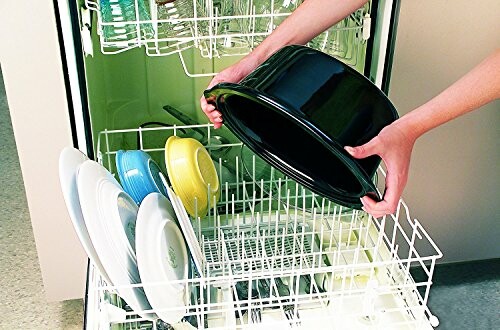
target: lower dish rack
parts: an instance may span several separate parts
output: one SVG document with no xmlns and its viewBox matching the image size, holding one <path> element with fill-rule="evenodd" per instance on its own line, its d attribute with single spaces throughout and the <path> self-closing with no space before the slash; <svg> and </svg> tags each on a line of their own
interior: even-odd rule
<svg viewBox="0 0 500 330">
<path fill-rule="evenodd" d="M 158 310 L 134 311 L 116 294 L 121 287 L 108 285 L 94 266 L 90 264 L 86 312 L 86 329 L 266 329 L 270 328 L 335 329 L 430 329 L 438 325 L 438 319 L 429 311 L 427 304 L 435 263 L 442 253 L 419 222 L 411 218 L 407 204 L 401 200 L 395 214 L 376 219 L 364 212 L 346 208 L 315 195 L 261 161 L 238 142 L 221 144 L 211 125 L 195 125 L 102 131 L 98 139 L 98 161 L 115 174 L 114 159 L 117 149 L 143 149 L 160 163 L 163 157 L 165 140 L 171 135 L 198 136 L 211 155 L 218 169 L 222 195 L 220 201 L 211 207 L 206 217 L 190 217 L 205 262 L 200 273 L 190 261 L 190 277 L 179 281 L 188 294 L 185 306 L 169 307 L 165 310 L 184 310 L 184 318 L 178 324 L 168 324 L 160 319 L 149 319 L 142 316 Z M 415 281 L 410 272 L 410 268 L 417 268 L 426 275 L 425 280 Z M 160 291 L 165 283 L 153 283 Z M 144 287 L 141 283 L 128 287 Z"/>
</svg>

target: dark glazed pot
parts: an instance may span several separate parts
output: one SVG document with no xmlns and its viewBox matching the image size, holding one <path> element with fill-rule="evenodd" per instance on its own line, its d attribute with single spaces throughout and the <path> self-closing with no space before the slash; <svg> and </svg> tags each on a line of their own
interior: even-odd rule
<svg viewBox="0 0 500 330">
<path fill-rule="evenodd" d="M 361 209 L 360 197 L 367 195 L 376 200 L 381 199 L 371 179 L 374 175 L 381 160 L 377 155 L 360 160 L 355 159 L 344 150 L 344 146 L 357 146 L 365 143 L 374 137 L 386 126 L 398 118 L 397 112 L 384 93 L 357 71 L 330 56 L 307 47 L 294 45 L 282 48 L 237 84 L 231 83 L 221 83 L 205 91 L 205 97 L 215 104 L 223 116 L 225 125 L 251 149 L 269 163 L 312 191 L 341 205 Z"/>
</svg>

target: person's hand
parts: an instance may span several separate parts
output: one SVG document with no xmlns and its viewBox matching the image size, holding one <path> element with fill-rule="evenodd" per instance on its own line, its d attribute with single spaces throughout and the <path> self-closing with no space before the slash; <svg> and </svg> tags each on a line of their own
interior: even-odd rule
<svg viewBox="0 0 500 330">
<path fill-rule="evenodd" d="M 385 127 L 377 136 L 365 144 L 357 147 L 352 147 L 346 146 L 345 150 L 355 158 L 365 158 L 372 155 L 379 155 L 385 163 L 387 171 L 384 198 L 381 202 L 377 202 L 367 196 L 361 198 L 364 210 L 377 218 L 395 212 L 399 202 L 402 193 L 407 182 L 411 154 L 415 141 L 409 134 L 405 133 L 405 129 L 400 128 L 397 121 Z"/>
<path fill-rule="evenodd" d="M 226 82 L 234 83 L 238 82 L 245 77 L 254 69 L 260 64 L 251 58 L 252 57 L 247 56 L 237 63 L 225 69 L 216 75 L 212 80 L 207 87 L 208 90 L 219 83 Z M 216 109 L 213 99 L 206 99 L 203 95 L 200 99 L 200 104 L 203 111 L 210 121 L 214 124 L 214 128 L 221 128 L 223 121 L 221 113 Z"/>
</svg>

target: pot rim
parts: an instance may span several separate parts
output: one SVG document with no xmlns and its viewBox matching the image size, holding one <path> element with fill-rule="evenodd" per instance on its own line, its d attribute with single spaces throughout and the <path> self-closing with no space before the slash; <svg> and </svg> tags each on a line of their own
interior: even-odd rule
<svg viewBox="0 0 500 330">
<path fill-rule="evenodd" d="M 290 110 L 295 108 L 286 103 L 258 90 L 234 83 L 222 82 L 203 92 L 206 98 L 217 104 L 217 109 L 222 113 L 225 124 L 236 133 L 239 138 L 253 151 L 273 166 L 281 170 L 301 184 L 311 189 L 310 183 L 301 177 L 283 167 L 280 162 L 275 161 L 273 156 L 271 158 L 265 149 L 261 147 L 245 134 L 232 120 L 232 116 L 228 115 L 224 106 L 220 106 L 224 101 L 222 98 L 229 94 L 234 95 L 238 95 L 259 103 L 265 106 L 279 115 L 287 118 L 319 142 L 339 159 L 355 177 L 358 181 L 362 189 L 361 194 L 354 194 L 332 187 L 327 190 L 335 192 L 338 197 L 334 196 L 326 190 L 315 188 L 328 198 L 343 205 L 347 204 L 349 207 L 360 208 L 362 205 L 360 198 L 366 195 L 373 199 L 379 201 L 380 197 L 375 185 L 371 180 L 365 170 L 345 151 L 343 146 L 336 139 L 325 134 L 298 111 L 287 111 L 287 106 Z"/>
</svg>

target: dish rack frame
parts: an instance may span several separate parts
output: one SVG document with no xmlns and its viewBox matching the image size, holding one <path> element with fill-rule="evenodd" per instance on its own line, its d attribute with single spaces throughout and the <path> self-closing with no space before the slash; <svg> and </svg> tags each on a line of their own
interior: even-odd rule
<svg viewBox="0 0 500 330">
<path fill-rule="evenodd" d="M 190 218 L 205 259 L 202 274 L 197 274 L 192 262 L 192 278 L 175 281 L 182 284 L 191 296 L 187 307 L 181 306 L 169 309 L 184 309 L 186 316 L 181 323 L 169 325 L 160 320 L 152 321 L 141 318 L 138 314 L 145 311 L 134 311 L 118 296 L 119 286 L 114 287 L 107 284 L 94 265 L 90 264 L 87 303 L 86 329 L 173 329 L 190 329 L 194 323 L 198 328 L 237 329 L 276 327 L 321 328 L 327 321 L 331 329 L 431 329 L 439 324 L 437 317 L 430 312 L 427 305 L 436 259 L 443 257 L 441 252 L 418 220 L 411 218 L 407 204 L 401 199 L 394 214 L 376 219 L 364 212 L 337 205 L 312 193 L 270 167 L 268 176 L 257 175 L 259 163 L 253 154 L 249 163 L 238 149 L 244 148 L 240 142 L 221 144 L 210 138 L 222 133 L 214 130 L 211 124 L 114 130 L 105 130 L 99 133 L 97 144 L 97 161 L 114 173 L 114 156 L 118 149 L 142 149 L 156 159 L 164 157 L 164 143 L 169 136 L 197 137 L 201 129 L 205 132 L 202 142 L 211 155 L 223 148 L 229 150 L 224 159 L 219 158 L 213 161 L 218 168 L 222 194 L 219 203 L 212 203 L 209 213 L 203 218 L 196 216 Z M 410 272 L 411 267 L 418 268 L 426 277 L 416 282 Z M 221 167 L 229 167 L 232 161 L 235 172 L 228 181 Z M 254 295 L 254 287 L 267 283 L 268 293 Z M 152 283 L 160 289 L 169 283 Z M 142 288 L 143 283 L 125 286 Z M 260 315 L 262 323 L 255 321 L 256 313 Z"/>
<path fill-rule="evenodd" d="M 85 0 L 85 9 L 89 9 L 97 13 L 97 33 L 99 37 L 100 49 L 103 54 L 117 54 L 133 48 L 144 47 L 146 54 L 150 56 L 162 56 L 178 54 L 188 76 L 197 75 L 189 72 L 183 54 L 187 49 L 198 49 L 201 57 L 210 58 L 225 56 L 240 56 L 248 54 L 288 16 L 301 4 L 303 0 L 253 0 L 243 1 L 199 0 L 178 0 L 164 4 L 159 4 L 154 0 Z M 366 42 L 370 37 L 371 19 L 371 1 L 367 4 L 311 41 L 308 45 L 340 59 L 352 66 L 356 65 L 363 55 Z M 87 18 L 83 21 L 91 21 Z"/>
</svg>

